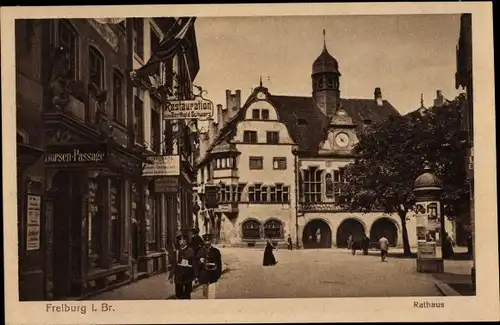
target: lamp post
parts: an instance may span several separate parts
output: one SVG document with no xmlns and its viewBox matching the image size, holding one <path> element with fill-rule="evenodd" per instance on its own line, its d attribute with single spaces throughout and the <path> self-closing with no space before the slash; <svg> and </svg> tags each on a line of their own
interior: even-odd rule
<svg viewBox="0 0 500 325">
<path fill-rule="evenodd" d="M 292 153 L 294 156 L 294 182 L 295 184 L 294 189 L 295 221 L 295 232 L 296 248 L 300 250 L 299 237 L 299 225 L 298 221 L 299 213 L 298 209 L 299 203 L 298 204 L 299 198 L 298 190 L 299 188 L 299 176 L 298 161 L 299 157 L 298 146 L 295 145 L 292 149 Z"/>
<path fill-rule="evenodd" d="M 413 189 L 416 198 L 417 238 L 418 243 L 417 268 L 417 272 L 428 273 L 443 273 L 444 267 L 442 252 L 442 246 L 444 230 L 444 221 L 441 206 L 440 197 L 442 190 L 441 181 L 433 172 L 428 161 L 426 161 L 423 173 L 415 180 Z"/>
</svg>

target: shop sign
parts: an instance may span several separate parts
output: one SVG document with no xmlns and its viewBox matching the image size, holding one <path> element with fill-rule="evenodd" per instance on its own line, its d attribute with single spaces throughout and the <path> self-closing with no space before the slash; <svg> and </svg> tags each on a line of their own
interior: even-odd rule
<svg viewBox="0 0 500 325">
<path fill-rule="evenodd" d="M 154 183 L 154 189 L 156 193 L 174 193 L 178 192 L 179 181 L 177 176 L 169 176 L 168 177 L 164 177 L 156 179 Z"/>
<path fill-rule="evenodd" d="M 219 204 L 218 208 L 219 212 L 232 212 L 232 205 L 230 204 Z"/>
<path fill-rule="evenodd" d="M 143 176 L 151 177 L 158 176 L 176 176 L 180 175 L 180 155 L 169 155 L 167 156 L 151 156 L 147 158 L 152 162 L 145 165 L 143 172 Z"/>
<path fill-rule="evenodd" d="M 28 195 L 27 198 L 27 243 L 26 250 L 36 250 L 40 249 L 40 222 L 41 200 L 41 196 L 37 195 Z"/>
<path fill-rule="evenodd" d="M 88 165 L 93 165 L 105 163 L 107 158 L 107 146 L 103 143 L 86 143 L 82 144 L 56 145 L 46 147 L 45 160 L 45 165 L 62 166 L 69 164 Z"/>
<path fill-rule="evenodd" d="M 206 120 L 214 116 L 214 106 L 212 102 L 204 99 L 199 98 L 194 100 L 188 100 L 172 101 L 166 102 L 165 111 L 164 110 L 164 120 L 186 119 Z"/>
</svg>

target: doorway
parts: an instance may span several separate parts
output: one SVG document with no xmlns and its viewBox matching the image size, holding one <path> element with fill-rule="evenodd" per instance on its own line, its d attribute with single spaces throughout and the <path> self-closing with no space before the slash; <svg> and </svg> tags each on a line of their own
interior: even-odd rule
<svg viewBox="0 0 500 325">
<path fill-rule="evenodd" d="M 314 219 L 307 223 L 304 229 L 303 234 L 303 245 L 305 249 L 312 248 L 331 248 L 332 244 L 332 234 L 331 230 L 329 226 L 325 221 L 318 219 Z"/>
<path fill-rule="evenodd" d="M 384 236 L 388 239 L 389 245 L 393 247 L 397 246 L 398 231 L 394 221 L 384 217 L 376 220 L 373 224 L 370 230 L 370 241 L 373 242 L 378 243 L 379 239 Z"/>
<path fill-rule="evenodd" d="M 365 229 L 362 223 L 355 219 L 345 219 L 338 228 L 337 233 L 337 241 L 336 243 L 338 248 L 346 248 L 348 240 L 351 235 L 354 240 L 359 240 L 363 238 L 365 234 Z"/>
<path fill-rule="evenodd" d="M 54 299 L 76 296 L 80 294 L 78 285 L 75 280 L 80 277 L 81 269 L 81 248 L 82 242 L 81 234 L 82 198 L 80 194 L 81 184 L 80 176 L 73 172 L 60 171 L 53 178 L 52 186 L 55 190 L 53 200 L 54 204 L 53 227 L 53 290 Z"/>
</svg>

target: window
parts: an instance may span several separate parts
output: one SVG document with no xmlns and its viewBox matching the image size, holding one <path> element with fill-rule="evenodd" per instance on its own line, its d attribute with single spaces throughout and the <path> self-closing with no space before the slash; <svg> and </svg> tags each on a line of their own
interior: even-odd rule
<svg viewBox="0 0 500 325">
<path fill-rule="evenodd" d="M 277 220 L 273 219 L 268 221 L 264 224 L 264 236 L 267 238 L 271 237 L 272 238 L 283 238 L 283 227 L 281 222 Z"/>
<path fill-rule="evenodd" d="M 243 239 L 260 239 L 260 231 L 261 225 L 258 221 L 254 220 L 248 220 L 242 223 L 242 235 Z"/>
<path fill-rule="evenodd" d="M 219 158 L 215 159 L 215 169 L 234 169 L 235 167 L 235 158 L 233 157 L 227 157 L 223 158 Z"/>
<path fill-rule="evenodd" d="M 271 189 L 270 196 L 270 202 L 281 203 L 288 203 L 289 201 L 289 186 L 285 186 L 282 184 L 276 184 L 276 186 L 273 186 L 269 189 Z"/>
<path fill-rule="evenodd" d="M 137 96 L 135 96 L 134 107 L 134 133 L 136 137 L 136 143 L 143 144 L 144 142 L 144 133 L 143 112 L 143 101 Z"/>
<path fill-rule="evenodd" d="M 303 187 L 304 198 L 306 203 L 314 203 L 321 202 L 322 190 L 322 184 L 321 179 L 323 171 L 315 167 L 311 167 L 310 169 L 304 171 Z"/>
<path fill-rule="evenodd" d="M 146 215 L 145 221 L 146 223 L 146 230 L 147 250 L 156 250 L 156 217 L 158 213 L 157 211 L 156 202 L 154 196 L 150 195 L 149 190 L 145 189 L 145 195 L 147 204 L 145 213 Z"/>
<path fill-rule="evenodd" d="M 68 72 L 70 78 L 76 80 L 78 75 L 77 66 L 78 40 L 76 31 L 70 22 L 66 20 L 59 20 L 58 27 L 59 47 L 63 48 L 64 54 L 64 58 L 67 64 Z"/>
<path fill-rule="evenodd" d="M 104 59 L 100 53 L 97 49 L 91 46 L 89 49 L 89 69 L 90 83 L 94 85 L 99 90 L 103 89 L 104 77 Z"/>
<path fill-rule="evenodd" d="M 260 119 L 260 110 L 258 109 L 253 109 L 252 112 L 252 119 Z"/>
<path fill-rule="evenodd" d="M 269 111 L 270 110 L 264 109 L 262 111 L 262 119 L 265 120 L 269 120 Z"/>
<path fill-rule="evenodd" d="M 333 88 L 333 80 L 332 78 L 328 78 L 328 80 L 327 84 L 328 88 Z"/>
<path fill-rule="evenodd" d="M 253 170 L 262 169 L 263 169 L 263 157 L 250 157 L 249 160 L 249 169 Z"/>
<path fill-rule="evenodd" d="M 326 197 L 330 198 L 330 199 L 334 197 L 334 185 L 331 173 L 327 173 L 325 177 L 325 193 Z"/>
<path fill-rule="evenodd" d="M 274 157 L 273 160 L 273 169 L 285 170 L 287 167 L 287 162 L 286 157 Z"/>
<path fill-rule="evenodd" d="M 118 263 L 121 257 L 120 253 L 121 233 L 121 193 L 121 183 L 119 179 L 112 179 L 110 185 L 110 199 L 111 221 L 111 239 L 110 256 L 113 263 Z"/>
<path fill-rule="evenodd" d="M 138 55 L 142 61 L 144 58 L 144 43 L 143 39 L 144 31 L 144 18 L 133 18 L 133 45 L 134 53 Z"/>
<path fill-rule="evenodd" d="M 346 183 L 346 180 L 344 174 L 344 168 L 339 168 L 339 170 L 334 170 L 333 176 L 334 196 L 334 200 L 335 202 L 339 202 L 340 197 L 341 193 L 341 185 L 342 183 Z"/>
<path fill-rule="evenodd" d="M 275 144 L 279 143 L 279 132 L 273 131 L 268 131 L 267 133 L 266 131 L 266 135 L 267 143 L 270 144 Z"/>
<path fill-rule="evenodd" d="M 244 184 L 234 185 L 225 185 L 224 183 L 220 183 L 219 192 L 219 201 L 222 202 L 240 202 L 241 200 L 241 193 L 244 187 Z"/>
<path fill-rule="evenodd" d="M 257 132 L 255 131 L 244 131 L 243 140 L 244 143 L 257 143 Z"/>
<path fill-rule="evenodd" d="M 113 118 L 122 124 L 125 124 L 125 110 L 124 101 L 123 84 L 123 80 L 122 75 L 118 71 L 114 71 L 113 74 Z"/>
<path fill-rule="evenodd" d="M 263 197 L 267 202 L 267 187 L 262 187 L 262 185 L 260 184 L 256 184 L 254 185 L 249 187 L 249 191 L 248 194 L 249 198 L 249 202 L 262 202 Z"/>
<path fill-rule="evenodd" d="M 260 201 L 263 202 L 267 202 L 268 200 L 268 187 L 266 186 L 262 186 L 261 189 L 261 197 Z"/>
<path fill-rule="evenodd" d="M 159 153 L 160 153 L 161 149 L 161 138 L 160 123 L 160 119 L 159 112 L 156 110 L 152 110 L 151 113 L 151 148 L 154 152 Z"/>
</svg>

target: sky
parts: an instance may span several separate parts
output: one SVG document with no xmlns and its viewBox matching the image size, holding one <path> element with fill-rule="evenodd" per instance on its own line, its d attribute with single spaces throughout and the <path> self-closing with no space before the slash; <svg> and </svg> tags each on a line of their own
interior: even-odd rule
<svg viewBox="0 0 500 325">
<path fill-rule="evenodd" d="M 250 94 L 252 88 L 258 86 L 260 76 L 272 95 L 312 96 L 311 71 L 313 62 L 323 49 L 323 28 L 326 32 L 326 43 L 329 53 L 339 61 L 341 98 L 373 98 L 374 89 L 380 86 L 383 98 L 387 100 L 402 114 L 419 108 L 422 92 L 425 106 L 431 106 L 439 88 L 447 99 L 453 99 L 459 92 L 455 89 L 456 49 L 459 33 L 460 15 L 384 15 L 380 16 L 293 16 L 271 17 L 198 17 L 195 24 L 200 63 L 200 70 L 194 82 L 209 92 L 206 96 L 216 104 L 225 104 L 225 90 L 242 89 L 242 105 Z"/>
</svg>

